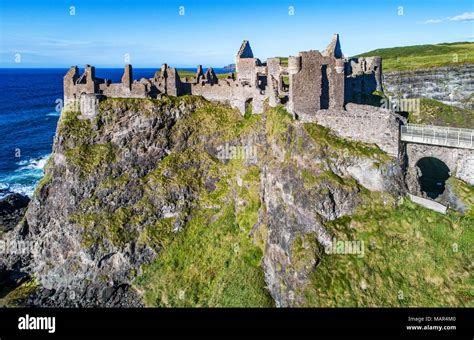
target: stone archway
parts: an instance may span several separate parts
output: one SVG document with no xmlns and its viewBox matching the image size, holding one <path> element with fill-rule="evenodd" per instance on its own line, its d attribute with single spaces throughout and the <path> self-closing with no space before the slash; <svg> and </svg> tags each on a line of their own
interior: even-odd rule
<svg viewBox="0 0 474 340">
<path fill-rule="evenodd" d="M 434 176 L 438 178 L 442 168 L 446 176 L 446 165 L 449 176 L 458 178 L 474 186 L 474 150 L 468 149 L 463 149 L 440 146 L 414 143 L 406 143 L 405 147 L 407 166 L 405 180 L 409 192 L 414 195 L 430 197 L 420 189 L 420 179 L 423 175 L 423 171 L 420 167 L 425 168 L 425 175 L 427 167 L 436 168 L 438 172 Z M 435 160 L 428 160 L 420 161 L 425 158 L 437 159 Z M 435 200 L 443 199 L 439 195 Z M 426 178 L 431 176 L 428 171 Z M 439 189 L 443 189 L 443 184 L 441 184 Z"/>
<path fill-rule="evenodd" d="M 423 157 L 418 160 L 416 164 L 418 175 L 418 181 L 419 187 L 421 192 L 431 199 L 435 199 L 439 197 L 444 192 L 446 180 L 450 177 L 450 170 L 448 166 L 441 160 L 437 158 L 433 157 Z"/>
</svg>

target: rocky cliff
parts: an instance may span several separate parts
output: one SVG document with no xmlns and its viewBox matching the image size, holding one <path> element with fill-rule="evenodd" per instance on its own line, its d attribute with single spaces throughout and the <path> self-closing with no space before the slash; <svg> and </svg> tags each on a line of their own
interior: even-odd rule
<svg viewBox="0 0 474 340">
<path fill-rule="evenodd" d="M 384 85 L 387 93 L 394 96 L 398 95 L 409 98 L 426 98 L 438 100 L 446 104 L 467 108 L 474 109 L 474 79 L 472 75 L 474 72 L 474 64 L 462 64 L 458 66 L 456 65 L 409 71 L 400 71 L 384 73 Z"/>
<path fill-rule="evenodd" d="M 403 176 L 399 162 L 374 145 L 349 141 L 336 136 L 322 126 L 294 121 L 283 107 L 267 108 L 263 115 L 241 115 L 238 111 L 194 97 L 157 99 L 108 99 L 101 102 L 97 116 L 87 119 L 78 113 L 66 110 L 62 113 L 54 142 L 53 153 L 45 169 L 45 175 L 34 195 L 23 220 L 2 238 L 6 245 L 24 245 L 21 252 L 12 248 L 0 258 L 2 274 L 28 275 L 28 281 L 6 296 L 5 302 L 38 306 L 275 306 L 332 305 L 333 297 L 323 299 L 323 294 L 347 282 L 344 295 L 336 291 L 341 305 L 382 305 L 396 301 L 379 295 L 377 290 L 368 295 L 365 290 L 360 294 L 358 285 L 371 286 L 374 273 L 390 271 L 389 262 L 399 258 L 389 252 L 399 249 L 397 242 L 388 249 L 372 242 L 355 267 L 335 263 L 332 268 L 338 276 L 342 270 L 356 279 L 345 278 L 323 289 L 324 284 L 333 280 L 326 269 L 331 257 L 322 248 L 331 246 L 334 237 L 345 240 L 356 238 L 353 227 L 361 230 L 373 224 L 360 222 L 346 230 L 336 226 L 372 208 L 375 214 L 370 221 L 386 218 L 399 209 L 412 209 L 397 198 L 404 192 Z M 409 233 L 397 224 L 387 229 L 387 239 Z M 398 281 L 388 278 L 387 286 L 396 286 Z M 428 265 L 437 261 L 437 255 L 426 260 Z M 360 300 L 347 300 L 346 295 L 359 296 Z M 438 293 L 426 288 L 430 299 Z M 372 231 L 363 238 L 376 237 Z M 410 280 L 424 282 L 422 277 Z"/>
</svg>

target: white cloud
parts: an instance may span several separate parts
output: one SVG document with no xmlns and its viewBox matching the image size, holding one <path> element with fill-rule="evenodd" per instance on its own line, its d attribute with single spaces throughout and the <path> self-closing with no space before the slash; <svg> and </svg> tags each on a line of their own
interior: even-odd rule
<svg viewBox="0 0 474 340">
<path fill-rule="evenodd" d="M 431 19 L 427 20 L 423 23 L 428 24 L 435 24 L 440 23 L 444 20 L 442 19 Z"/>
<path fill-rule="evenodd" d="M 474 12 L 463 12 L 465 13 L 456 16 L 441 18 L 443 19 L 430 19 L 423 22 L 425 24 L 436 24 L 447 21 L 474 21 Z"/>
<path fill-rule="evenodd" d="M 452 17 L 447 18 L 451 21 L 474 21 L 474 12 L 465 12 L 466 13 Z"/>
</svg>

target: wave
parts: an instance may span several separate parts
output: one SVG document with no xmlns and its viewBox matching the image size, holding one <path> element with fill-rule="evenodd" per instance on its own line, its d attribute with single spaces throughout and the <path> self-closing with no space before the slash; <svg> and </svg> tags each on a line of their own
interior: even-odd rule
<svg viewBox="0 0 474 340">
<path fill-rule="evenodd" d="M 50 112 L 46 114 L 46 116 L 57 117 L 61 116 L 60 115 L 60 112 L 54 111 L 55 112 Z"/>
<path fill-rule="evenodd" d="M 38 183 L 44 175 L 44 167 L 50 155 L 48 154 L 37 158 L 32 158 L 27 160 L 23 160 L 16 163 L 19 167 L 13 172 L 0 178 L 0 199 L 12 193 L 19 193 L 31 197 Z"/>
<path fill-rule="evenodd" d="M 16 164 L 22 166 L 16 170 L 14 171 L 19 172 L 25 170 L 36 170 L 38 169 L 43 170 L 50 155 L 51 154 L 48 154 L 41 157 L 34 159 L 25 160 L 17 162 Z"/>
</svg>

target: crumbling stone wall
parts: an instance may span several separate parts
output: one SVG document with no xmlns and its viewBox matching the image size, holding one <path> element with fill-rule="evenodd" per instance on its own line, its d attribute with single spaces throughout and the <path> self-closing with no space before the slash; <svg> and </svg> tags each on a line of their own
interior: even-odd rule
<svg viewBox="0 0 474 340">
<path fill-rule="evenodd" d="M 279 90 L 281 85 L 280 82 L 281 69 L 280 64 L 280 58 L 268 58 L 267 61 L 267 94 L 269 98 L 269 106 L 275 106 L 280 104 L 279 95 Z"/>
<path fill-rule="evenodd" d="M 375 144 L 382 150 L 395 157 L 399 156 L 399 127 L 404 122 L 404 118 L 399 115 L 388 110 L 366 105 L 346 104 L 346 111 L 332 110 L 321 110 L 316 113 L 315 119 L 318 124 L 331 129 L 339 136 L 357 141 Z"/>
<path fill-rule="evenodd" d="M 236 56 L 237 77 L 231 76 L 226 79 L 218 79 L 213 69 L 209 67 L 205 73 L 199 64 L 195 77 L 180 78 L 178 71 L 164 63 L 152 79 L 133 80 L 132 65 L 126 65 L 123 76 L 120 83 L 113 83 L 109 80 L 96 78 L 94 66 L 86 65 L 84 73 L 80 76 L 77 66 L 72 67 L 64 77 L 64 92 L 65 102 L 75 101 L 85 95 L 96 96 L 98 100 L 105 97 L 142 98 L 146 97 L 157 98 L 162 95 L 177 96 L 187 94 L 201 95 L 210 100 L 226 102 L 244 112 L 247 104 L 251 103 L 253 113 L 263 112 L 263 102 L 267 97 L 271 106 L 284 104 L 290 112 L 303 121 L 313 121 L 316 113 L 319 109 L 343 110 L 346 103 L 357 101 L 362 93 L 370 94 L 381 85 L 381 58 L 373 58 L 345 59 L 340 47 L 339 36 L 336 34 L 324 52 L 314 51 L 300 52 L 296 57 L 289 57 L 288 67 L 282 66 L 279 58 L 270 58 L 265 64 L 254 56 L 248 40 L 243 42 Z M 289 74 L 289 87 L 283 84 L 282 74 Z"/>
</svg>

